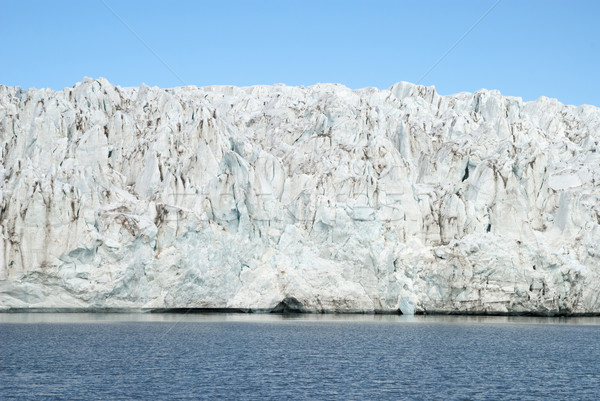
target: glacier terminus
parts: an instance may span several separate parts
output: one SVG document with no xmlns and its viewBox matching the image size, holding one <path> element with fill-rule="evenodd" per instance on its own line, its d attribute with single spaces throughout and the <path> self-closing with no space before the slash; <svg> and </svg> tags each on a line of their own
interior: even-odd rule
<svg viewBox="0 0 600 401">
<path fill-rule="evenodd" d="M 0 86 L 0 310 L 68 308 L 229 308 L 249 311 L 296 310 L 310 312 L 459 313 L 563 315 L 600 314 L 600 109 L 592 106 L 568 106 L 544 97 L 528 102 L 489 90 L 441 96 L 433 88 L 400 82 L 385 90 L 370 88 L 354 90 L 332 83 L 297 88 L 283 85 L 242 87 L 122 88 L 102 79 L 87 79 L 61 91 Z"/>
</svg>

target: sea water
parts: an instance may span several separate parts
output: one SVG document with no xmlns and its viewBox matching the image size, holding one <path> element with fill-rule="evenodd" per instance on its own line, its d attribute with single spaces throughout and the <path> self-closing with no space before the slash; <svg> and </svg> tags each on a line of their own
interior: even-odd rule
<svg viewBox="0 0 600 401">
<path fill-rule="evenodd" d="M 272 315 L 68 314 L 0 314 L 0 400 L 30 399 L 67 400 L 83 399 L 114 400 L 164 399 L 301 400 L 329 399 L 352 400 L 502 400 L 600 400 L 600 320 L 596 318 L 571 319 L 488 317 L 309 315 L 287 316 Z"/>
</svg>

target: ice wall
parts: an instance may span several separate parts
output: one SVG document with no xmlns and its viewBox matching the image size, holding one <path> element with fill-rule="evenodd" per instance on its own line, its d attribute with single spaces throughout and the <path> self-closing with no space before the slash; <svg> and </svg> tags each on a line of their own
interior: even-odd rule
<svg viewBox="0 0 600 401">
<path fill-rule="evenodd" d="M 0 308 L 125 308 L 192 307 L 270 310 L 287 298 L 308 311 L 364 311 L 516 313 L 560 314 L 600 312 L 600 108 L 566 106 L 545 97 L 529 103 L 488 90 L 440 97 L 433 88 L 401 82 L 386 90 L 367 88 L 353 91 L 341 85 L 178 88 L 120 88 L 103 79 L 85 81 L 60 92 L 0 86 Z"/>
</svg>

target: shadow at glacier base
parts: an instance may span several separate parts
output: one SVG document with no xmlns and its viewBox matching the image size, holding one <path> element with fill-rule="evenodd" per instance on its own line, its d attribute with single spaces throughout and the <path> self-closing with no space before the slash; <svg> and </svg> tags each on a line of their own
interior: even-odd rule
<svg viewBox="0 0 600 401">
<path fill-rule="evenodd" d="M 271 309 L 252 308 L 213 308 L 201 307 L 151 308 L 16 308 L 0 309 L 0 313 L 106 313 L 123 314 L 127 313 L 154 314 L 268 314 L 291 315 L 313 315 L 324 314 L 347 315 L 404 315 L 400 309 L 392 310 L 312 310 L 304 308 L 295 308 L 280 304 Z M 457 311 L 432 310 L 428 311 L 415 311 L 414 316 L 501 316 L 510 317 L 514 316 L 523 317 L 547 317 L 551 318 L 562 317 L 600 317 L 600 312 L 573 313 L 567 312 L 530 311 L 516 312 L 465 311 Z"/>
<path fill-rule="evenodd" d="M 149 308 L 16 308 L 0 309 L 0 313 L 113 313 L 117 314 L 128 313 L 175 314 L 284 314 L 347 314 L 380 315 L 402 315 L 401 310 L 322 310 L 296 309 L 286 306 L 282 307 L 279 303 L 275 308 L 221 308 L 199 307 Z"/>
</svg>

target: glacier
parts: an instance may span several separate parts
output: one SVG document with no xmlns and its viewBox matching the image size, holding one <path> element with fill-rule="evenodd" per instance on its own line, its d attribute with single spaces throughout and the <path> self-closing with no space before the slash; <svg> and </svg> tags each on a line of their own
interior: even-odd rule
<svg viewBox="0 0 600 401">
<path fill-rule="evenodd" d="M 385 90 L 370 88 L 355 90 L 336 84 L 318 84 L 310 87 L 268 86 L 238 87 L 228 86 L 161 88 L 154 87 L 122 88 L 102 79 L 89 79 L 60 91 L 0 86 L 1 177 L 0 188 L 0 310 L 68 308 L 87 310 L 99 308 L 223 308 L 249 311 L 298 310 L 309 312 L 523 314 L 552 315 L 600 314 L 600 109 L 592 106 L 568 106 L 544 97 L 530 103 L 489 90 L 440 96 L 434 88 L 400 82 Z"/>
</svg>

